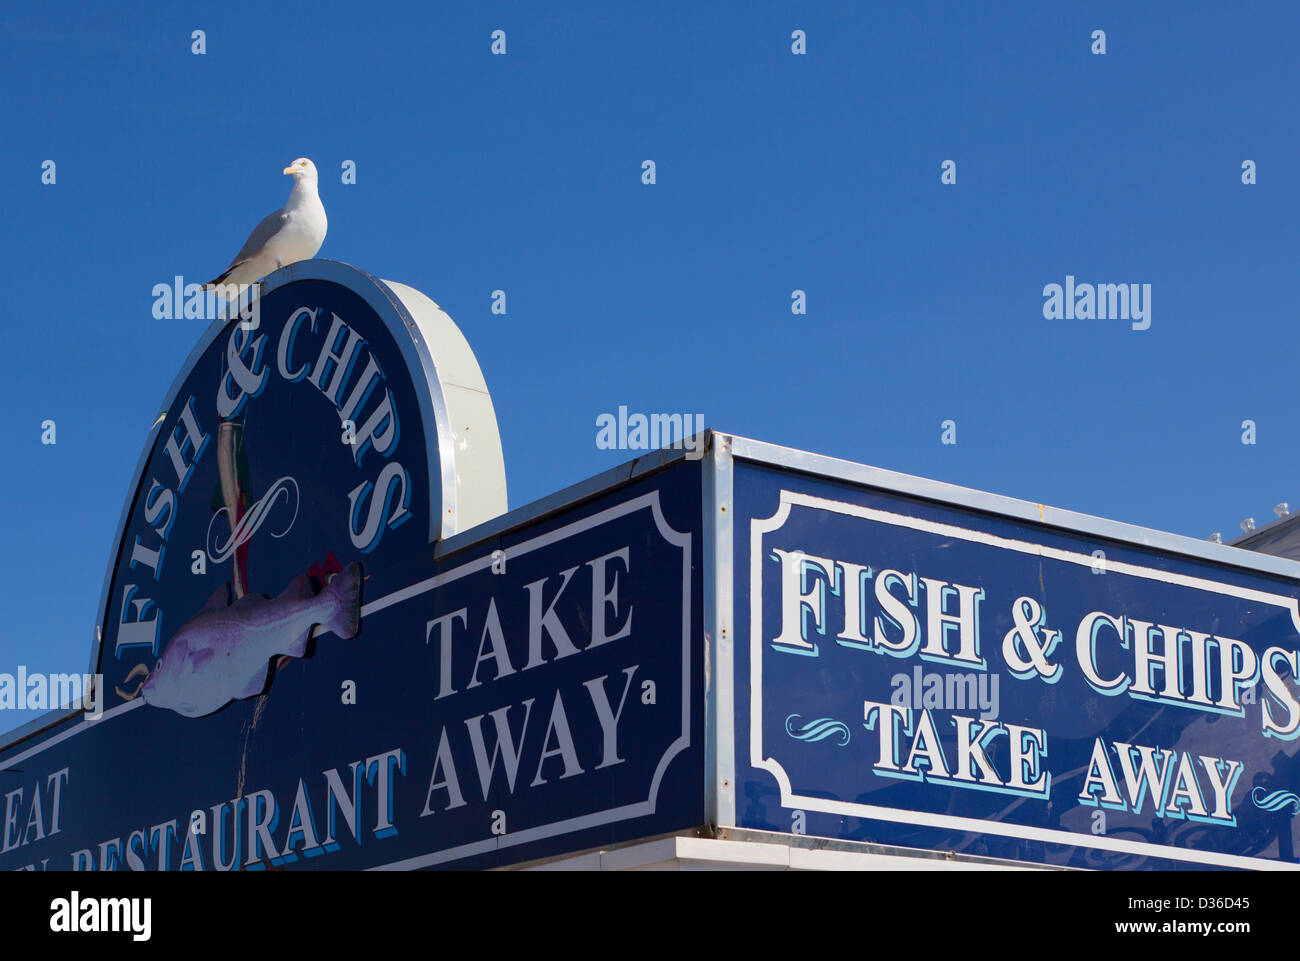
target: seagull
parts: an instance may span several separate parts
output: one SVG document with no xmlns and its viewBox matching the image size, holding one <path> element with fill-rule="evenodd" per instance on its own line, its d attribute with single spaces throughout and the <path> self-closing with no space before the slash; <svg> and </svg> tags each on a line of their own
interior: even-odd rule
<svg viewBox="0 0 1300 961">
<path fill-rule="evenodd" d="M 283 169 L 283 174 L 294 176 L 294 185 L 287 203 L 283 208 L 269 215 L 256 227 L 243 247 L 225 271 L 214 280 L 204 285 L 206 290 L 220 285 L 241 287 L 251 285 L 280 267 L 314 257 L 321 247 L 327 231 L 327 218 L 317 190 L 318 176 L 316 166 L 308 158 L 299 158 Z"/>
</svg>

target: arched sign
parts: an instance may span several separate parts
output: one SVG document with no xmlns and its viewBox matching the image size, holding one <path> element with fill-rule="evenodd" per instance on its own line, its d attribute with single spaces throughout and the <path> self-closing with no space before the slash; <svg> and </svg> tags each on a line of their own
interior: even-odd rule
<svg viewBox="0 0 1300 961">
<path fill-rule="evenodd" d="M 434 302 L 411 288 L 381 281 L 349 265 L 311 260 L 275 272 L 240 319 L 213 323 L 174 382 L 141 459 L 122 519 L 104 592 L 92 672 L 104 676 L 104 710 L 138 697 L 193 717 L 213 712 L 232 699 L 251 697 L 267 688 L 269 660 L 302 655 L 313 636 L 328 630 L 343 638 L 356 634 L 362 583 L 380 570 L 426 556 L 431 542 L 506 511 L 504 468 L 494 412 L 479 366 L 459 330 Z"/>
</svg>

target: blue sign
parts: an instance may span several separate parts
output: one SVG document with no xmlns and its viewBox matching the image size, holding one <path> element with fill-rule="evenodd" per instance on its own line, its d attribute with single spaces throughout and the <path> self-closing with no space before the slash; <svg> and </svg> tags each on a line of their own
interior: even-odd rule
<svg viewBox="0 0 1300 961">
<path fill-rule="evenodd" d="M 736 824 L 741 827 L 1081 867 L 1247 867 L 1296 862 L 1300 783 L 1300 693 L 1300 584 L 1291 579 L 854 485 L 739 463 L 736 468 Z"/>
<path fill-rule="evenodd" d="M 447 488 L 470 470 L 447 468 L 466 444 L 448 442 L 446 409 L 424 343 L 388 285 L 340 265 L 305 264 L 269 280 L 255 320 L 215 326 L 179 378 L 141 465 L 110 574 L 97 662 L 107 697 L 98 710 L 58 720 L 0 750 L 0 870 L 224 870 L 467 867 L 513 863 L 696 826 L 703 821 L 700 473 L 682 464 L 578 502 L 498 520 L 451 543 L 439 539 L 455 509 Z"/>
</svg>

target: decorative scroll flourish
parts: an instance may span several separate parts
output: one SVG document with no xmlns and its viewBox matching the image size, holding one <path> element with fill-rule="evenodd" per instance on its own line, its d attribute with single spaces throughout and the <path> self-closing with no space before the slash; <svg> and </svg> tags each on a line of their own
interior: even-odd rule
<svg viewBox="0 0 1300 961">
<path fill-rule="evenodd" d="M 1300 796 L 1291 792 L 1280 790 L 1264 793 L 1264 787 L 1255 787 L 1251 794 L 1251 799 L 1256 806 L 1266 811 L 1279 811 L 1291 805 L 1290 815 L 1293 817 L 1300 812 Z"/>
<path fill-rule="evenodd" d="M 792 714 L 786 719 L 785 728 L 789 735 L 798 740 L 810 742 L 820 741 L 833 736 L 840 736 L 839 746 L 844 746 L 848 744 L 850 739 L 850 732 L 848 726 L 843 723 L 832 718 L 820 718 L 804 724 L 795 724 L 801 716 L 797 714 Z"/>
<path fill-rule="evenodd" d="M 283 493 L 286 503 L 292 503 L 293 515 L 282 532 L 271 536 L 278 539 L 287 535 L 296 520 L 299 504 L 299 488 L 293 477 L 285 476 L 275 481 L 263 496 L 252 505 L 231 532 L 229 539 L 223 544 L 213 537 L 213 526 L 219 517 L 228 515 L 228 510 L 223 508 L 215 514 L 209 525 L 207 537 L 207 551 L 210 561 L 215 564 L 224 562 L 241 546 L 250 540 L 265 522 L 279 496 Z"/>
</svg>

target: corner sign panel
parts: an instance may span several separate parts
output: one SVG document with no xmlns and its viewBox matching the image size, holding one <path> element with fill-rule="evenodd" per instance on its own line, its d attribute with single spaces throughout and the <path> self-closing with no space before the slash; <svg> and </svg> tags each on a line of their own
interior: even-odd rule
<svg viewBox="0 0 1300 961">
<path fill-rule="evenodd" d="M 1295 868 L 1300 840 L 1300 765 L 1297 760 L 1300 725 L 1300 580 L 1277 571 L 1277 561 L 1233 551 L 1233 565 L 1180 550 L 1178 537 L 1154 547 L 815 474 L 815 458 L 799 471 L 738 458 L 735 465 L 735 671 L 736 825 L 749 828 L 1084 868 Z"/>
</svg>

